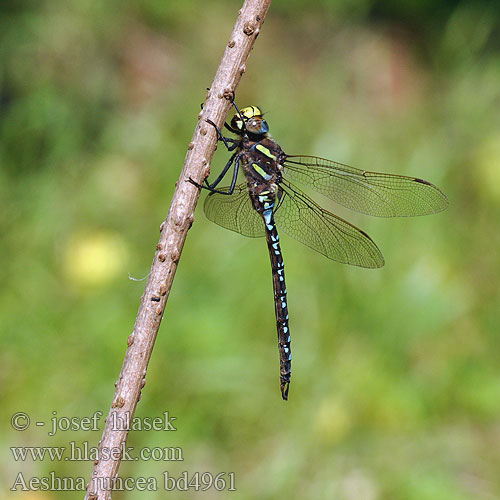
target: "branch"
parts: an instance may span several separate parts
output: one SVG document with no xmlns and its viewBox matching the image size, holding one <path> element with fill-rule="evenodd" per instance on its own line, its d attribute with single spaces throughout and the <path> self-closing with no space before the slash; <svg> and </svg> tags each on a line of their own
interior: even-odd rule
<svg viewBox="0 0 500 500">
<path fill-rule="evenodd" d="M 205 119 L 209 118 L 222 128 L 238 83 L 245 70 L 245 65 L 272 0 L 245 0 L 209 92 L 187 152 L 184 164 L 177 184 L 166 220 L 160 226 L 161 234 L 147 283 L 136 318 L 134 329 L 127 341 L 128 347 L 111 406 L 99 445 L 99 457 L 104 448 L 119 450 L 126 442 L 128 430 L 113 429 L 113 423 L 131 421 L 144 386 L 147 368 L 187 233 L 193 222 L 194 212 L 199 196 L 199 189 L 186 180 L 190 178 L 201 183 L 209 173 L 209 165 L 217 144 L 217 136 L 214 128 L 206 123 Z M 85 500 L 109 500 L 121 461 L 121 456 L 95 461 Z"/>
</svg>

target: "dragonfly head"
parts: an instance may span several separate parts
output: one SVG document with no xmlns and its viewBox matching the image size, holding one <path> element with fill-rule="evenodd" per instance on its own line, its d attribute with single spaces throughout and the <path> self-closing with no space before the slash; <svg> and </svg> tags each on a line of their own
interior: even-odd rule
<svg viewBox="0 0 500 500">
<path fill-rule="evenodd" d="M 231 122 L 231 127 L 235 130 L 243 132 L 248 132 L 255 135 L 264 135 L 269 131 L 269 127 L 263 116 L 261 109 L 256 106 L 249 106 L 241 109 L 240 113 L 236 113 Z"/>
</svg>

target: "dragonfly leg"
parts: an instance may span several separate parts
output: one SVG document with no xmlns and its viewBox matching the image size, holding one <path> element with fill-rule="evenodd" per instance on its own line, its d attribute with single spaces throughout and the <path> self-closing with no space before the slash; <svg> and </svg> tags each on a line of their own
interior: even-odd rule
<svg viewBox="0 0 500 500">
<path fill-rule="evenodd" d="M 228 122 L 224 123 L 224 127 L 230 131 L 231 132 L 235 134 L 239 134 L 241 132 L 239 131 L 234 129 L 229 125 L 226 123 Z"/>
<path fill-rule="evenodd" d="M 233 98 L 232 104 L 234 108 L 235 108 L 237 113 L 242 121 L 242 122 L 245 126 L 246 122 L 246 121 L 238 107 Z M 238 133 L 237 131 L 236 133 Z"/>
<path fill-rule="evenodd" d="M 240 140 L 233 139 L 228 137 L 225 137 L 220 129 L 212 120 L 206 118 L 206 122 L 212 125 L 216 129 L 218 136 L 218 140 L 223 142 L 228 151 L 232 151 L 238 147 Z M 225 127 L 232 131 L 231 127 L 225 123 L 224 124 Z"/>
<path fill-rule="evenodd" d="M 221 172 L 214 182 L 210 184 L 205 178 L 205 181 L 208 189 L 211 190 L 217 186 L 221 181 L 224 177 L 231 166 L 232 165 L 235 158 L 238 153 L 234 153 L 230 158 Z"/>
<path fill-rule="evenodd" d="M 225 191 L 215 189 L 214 186 L 215 182 L 210 186 L 203 186 L 204 188 L 209 190 L 210 194 L 215 193 L 231 196 L 233 194 L 235 187 L 237 179 L 239 167 L 239 157 L 236 152 L 234 156 L 232 157 L 236 157 L 232 180 L 230 185 L 229 190 Z"/>
<path fill-rule="evenodd" d="M 238 173 L 239 167 L 239 155 L 236 156 L 235 164 L 232 181 L 229 189 L 228 194 L 233 194 L 237 180 Z"/>
<path fill-rule="evenodd" d="M 195 181 L 191 178 L 188 178 L 187 181 L 194 185 L 198 188 L 201 189 L 205 189 L 211 192 L 210 193 L 210 194 L 215 193 L 225 195 L 232 195 L 234 191 L 234 187 L 233 186 L 233 191 L 224 191 L 213 188 L 203 185 L 201 185 Z"/>
<path fill-rule="evenodd" d="M 226 164 L 224 168 L 215 181 L 211 185 L 206 178 L 204 181 L 205 185 L 201 185 L 192 179 L 190 178 L 187 180 L 197 187 L 201 189 L 205 189 L 213 191 L 215 187 L 219 184 L 231 166 L 237 153 L 234 153 L 231 157 Z"/>
<path fill-rule="evenodd" d="M 238 153 L 234 153 L 226 165 L 221 173 L 215 181 L 211 184 L 205 179 L 206 185 L 202 185 L 198 183 L 191 178 L 188 178 L 187 181 L 191 183 L 200 189 L 206 189 L 212 193 L 216 193 L 226 195 L 231 195 L 233 194 L 237 179 L 239 167 L 239 158 Z M 217 184 L 218 185 L 229 169 L 233 161 L 235 162 L 232 180 L 230 187 L 228 191 L 224 191 L 216 189 Z M 237 161 L 234 161 L 235 157 Z"/>
</svg>

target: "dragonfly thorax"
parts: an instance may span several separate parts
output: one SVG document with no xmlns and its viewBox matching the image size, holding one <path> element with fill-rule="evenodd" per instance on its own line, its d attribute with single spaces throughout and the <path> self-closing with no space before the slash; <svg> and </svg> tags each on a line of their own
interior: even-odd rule
<svg viewBox="0 0 500 500">
<path fill-rule="evenodd" d="M 240 113 L 236 113 L 231 122 L 231 127 L 238 133 L 244 134 L 246 132 L 258 136 L 265 136 L 269 130 L 269 126 L 264 118 L 261 109 L 256 106 L 249 106 L 241 109 Z"/>
</svg>

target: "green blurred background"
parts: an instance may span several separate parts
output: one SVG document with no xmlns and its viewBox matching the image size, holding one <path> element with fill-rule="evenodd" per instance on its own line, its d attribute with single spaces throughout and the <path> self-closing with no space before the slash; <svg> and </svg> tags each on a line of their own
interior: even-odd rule
<svg viewBox="0 0 500 500">
<path fill-rule="evenodd" d="M 273 135 L 289 154 L 315 154 L 365 169 L 419 176 L 437 184 L 451 199 L 447 212 L 416 219 L 377 219 L 351 213 L 316 195 L 321 204 L 365 229 L 383 250 L 387 266 L 377 271 L 338 265 L 283 235 L 294 359 L 289 403 L 281 401 L 270 266 L 265 240 L 249 240 L 206 221 L 200 205 L 189 233 L 151 361 L 137 417 L 176 415 L 177 432 L 131 432 L 129 446 L 182 447 L 184 462 L 141 461 L 122 463 L 121 475 L 158 478 L 159 491 L 115 493 L 114 499 L 194 498 L 382 500 L 500 499 L 499 219 L 500 205 L 500 8 L 497 2 L 356 0 L 274 0 L 236 95 L 239 105 L 258 104 L 266 111 Z M 8 446 L 66 446 L 69 441 L 97 443 L 101 432 L 60 432 L 53 437 L 32 422 L 57 416 L 90 416 L 98 409 L 107 414 L 145 282 L 129 280 L 146 276 L 205 92 L 214 75 L 241 4 L 237 1 L 97 0 L 4 1 L 0 10 L 0 310 L 2 347 L 0 351 L 3 498 L 39 500 L 84 498 L 82 492 L 8 492 L 20 470 L 26 479 L 49 475 L 89 478 L 91 462 L 14 460 Z M 237 492 L 164 492 L 160 481 L 165 470 L 170 474 L 235 472 Z M 9 417 L 18 410 L 31 415 L 32 426 L 22 433 L 12 430 Z M 211 166 L 215 174 L 228 156 L 220 147 Z"/>
</svg>

